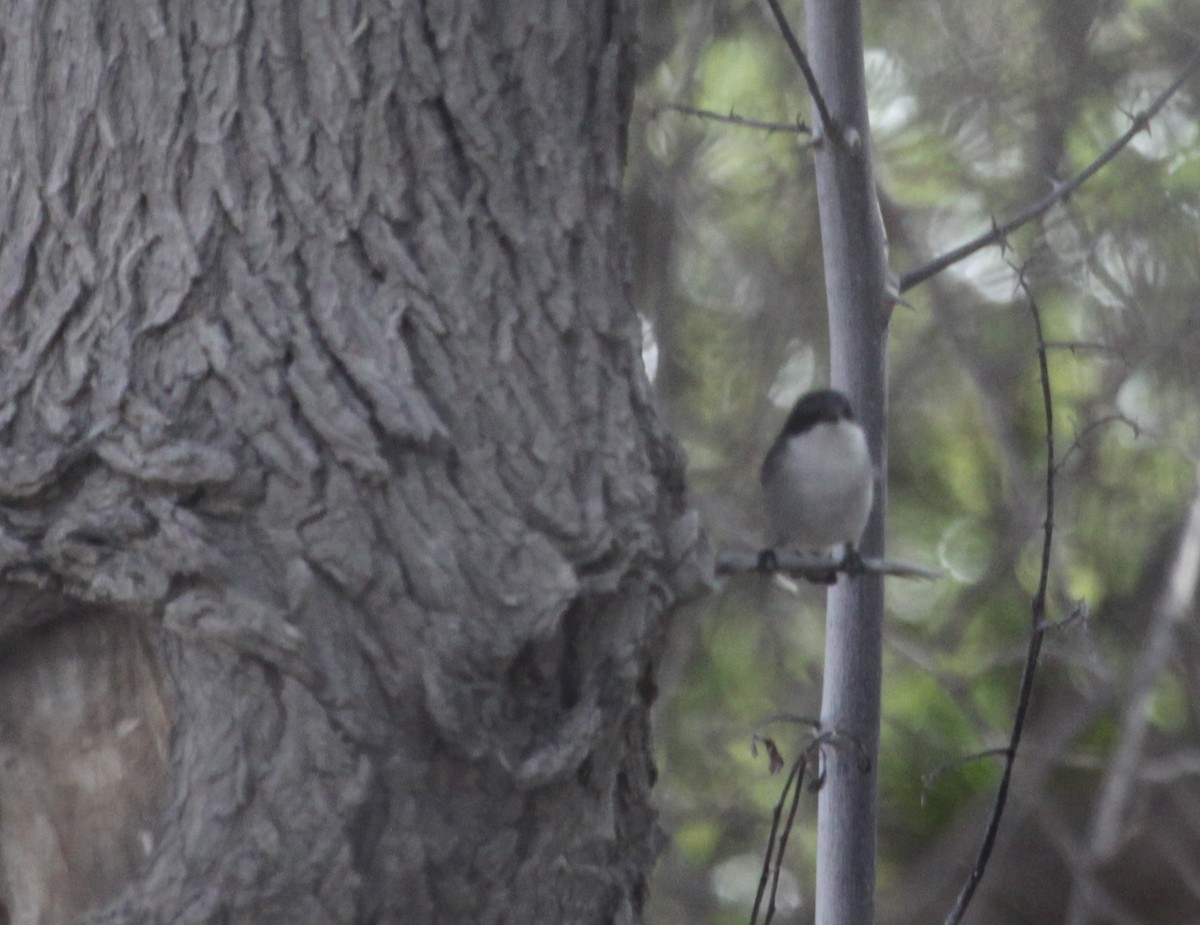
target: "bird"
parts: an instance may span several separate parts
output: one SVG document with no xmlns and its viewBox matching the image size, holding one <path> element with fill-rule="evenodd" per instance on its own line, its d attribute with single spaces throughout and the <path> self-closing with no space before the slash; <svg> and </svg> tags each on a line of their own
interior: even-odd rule
<svg viewBox="0 0 1200 925">
<path fill-rule="evenodd" d="M 845 394 L 833 389 L 821 389 L 801 395 L 790 412 L 778 436 L 771 445 L 761 466 L 760 479 L 772 546 L 760 553 L 759 564 L 764 571 L 776 571 L 775 546 L 787 546 L 802 552 L 827 554 L 839 546 L 844 548 L 843 566 L 851 573 L 862 570 L 862 561 L 856 549 L 867 522 L 874 497 L 875 472 L 865 434 Z M 821 579 L 824 584 L 836 581 L 835 572 Z"/>
</svg>

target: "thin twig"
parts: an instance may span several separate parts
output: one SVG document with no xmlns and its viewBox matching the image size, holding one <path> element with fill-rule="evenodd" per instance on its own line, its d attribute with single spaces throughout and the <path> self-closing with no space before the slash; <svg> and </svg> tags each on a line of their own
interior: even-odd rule
<svg viewBox="0 0 1200 925">
<path fill-rule="evenodd" d="M 1073 353 L 1080 351 L 1093 351 L 1120 354 L 1121 348 L 1113 345 L 1095 341 L 1069 340 L 1050 340 L 1045 343 L 1045 349 L 1059 349 L 1068 350 Z"/>
<path fill-rule="evenodd" d="M 772 862 L 776 855 L 775 847 L 784 805 L 793 786 L 793 809 L 789 814 L 788 825 L 790 829 L 795 813 L 794 805 L 802 788 L 803 777 L 807 763 L 807 749 L 799 755 L 786 779 L 778 801 L 773 810 L 772 823 L 758 888 L 752 910 L 750 925 L 756 925 L 762 900 L 768 884 L 771 880 Z M 780 847 L 780 858 L 782 854 L 782 844 L 786 844 L 786 835 Z M 770 905 L 773 913 L 774 901 L 773 894 Z M 778 872 L 775 876 L 775 885 L 778 881 Z"/>
<path fill-rule="evenodd" d="M 764 130 L 768 132 L 783 132 L 795 134 L 811 134 L 813 130 L 802 120 L 798 119 L 794 122 L 783 122 L 754 119 L 737 115 L 731 111 L 727 114 L 676 103 L 662 103 L 651 108 L 651 115 L 657 115 L 664 111 L 672 111 L 700 118 L 705 120 L 742 127 Z"/>
<path fill-rule="evenodd" d="M 1073 454 L 1082 448 L 1084 438 L 1097 429 L 1111 423 L 1123 423 L 1132 430 L 1135 440 L 1140 436 L 1140 428 L 1137 422 L 1119 412 L 1115 412 L 1090 422 L 1081 430 L 1077 432 L 1073 441 L 1068 447 L 1057 464 L 1057 469 L 1062 469 Z"/>
<path fill-rule="evenodd" d="M 824 759 L 820 750 L 826 746 L 837 748 L 849 742 L 855 748 L 858 755 L 858 767 L 861 773 L 867 773 L 871 766 L 870 756 L 862 742 L 856 736 L 840 734 L 834 729 L 815 735 L 792 764 L 772 814 L 772 822 L 758 887 L 752 910 L 750 925 L 756 925 L 768 883 L 770 890 L 767 909 L 762 925 L 769 925 L 775 913 L 778 888 L 784 854 L 794 824 L 808 763 L 816 760 L 818 769 L 809 789 L 811 793 L 819 790 L 824 781 Z M 763 720 L 762 725 L 774 722 L 799 722 L 819 728 L 819 723 L 806 718 L 789 714 L 779 714 Z M 786 821 L 781 830 L 780 821 L 790 792 L 791 804 Z M 770 743 L 772 754 L 772 774 L 777 771 L 774 744 Z M 762 741 L 757 729 L 754 736 L 755 741 Z"/>
<path fill-rule="evenodd" d="M 818 718 L 789 713 L 780 713 L 770 715 L 761 719 L 752 731 L 752 744 L 763 739 L 763 730 L 765 726 L 783 723 L 808 726 L 813 730 L 814 735 L 819 733 L 820 727 L 820 722 Z"/>
<path fill-rule="evenodd" d="M 926 794 L 931 788 L 935 781 L 944 774 L 969 763 L 992 757 L 1006 757 L 1010 750 L 1006 747 L 996 747 L 961 756 L 949 761 L 939 764 L 921 776 L 922 790 L 922 803 Z"/>
<path fill-rule="evenodd" d="M 783 859 L 790 834 L 793 829 L 801 792 L 803 787 L 803 779 L 807 762 L 807 753 L 802 753 L 796 762 L 801 766 L 792 796 L 792 801 L 787 820 L 781 832 L 775 858 L 768 906 L 763 925 L 769 925 L 773 918 L 777 905 L 778 886 L 781 873 Z"/>
<path fill-rule="evenodd" d="M 1108 762 L 1092 821 L 1089 849 L 1094 864 L 1112 860 L 1127 833 L 1126 816 L 1138 776 L 1137 770 L 1152 734 L 1151 705 L 1164 673 L 1168 671 L 1178 652 L 1176 641 L 1183 625 L 1194 613 L 1197 583 L 1200 578 L 1200 494 L 1199 490 L 1193 498 L 1186 524 L 1179 538 L 1165 585 L 1152 610 L 1144 644 L 1138 657 L 1120 727 L 1121 732 Z M 1200 466 L 1195 472 L 1200 483 Z"/>
<path fill-rule="evenodd" d="M 1107 148 L 1100 156 L 1067 182 L 1055 186 L 1049 194 L 1026 208 L 1013 218 L 1001 224 L 993 223 L 990 230 L 915 269 L 909 271 L 900 277 L 899 287 L 901 293 L 921 283 L 986 246 L 1004 242 L 1011 233 L 1025 224 L 1041 216 L 1056 204 L 1064 200 L 1108 163 L 1140 132 L 1147 129 L 1150 121 L 1196 70 L 1200 65 L 1200 47 L 1198 47 L 1181 72 L 1145 110 L 1133 116 L 1129 129 Z"/>
<path fill-rule="evenodd" d="M 1090 617 L 1090 608 L 1086 599 L 1080 598 L 1075 601 L 1071 610 L 1067 615 L 1058 619 L 1044 621 L 1043 628 L 1047 631 L 1061 631 L 1080 621 L 1086 624 Z"/>
<path fill-rule="evenodd" d="M 945 921 L 946 925 L 957 925 L 961 920 L 984 874 L 992 851 L 1006 803 L 1014 766 L 1030 702 L 1033 683 L 1045 630 L 1046 597 L 1052 550 L 1055 476 L 1053 418 L 1053 403 L 1044 336 L 1040 312 L 1022 273 L 1019 284 L 1027 296 L 1035 330 L 1046 425 L 1046 510 L 1039 582 L 1031 606 L 1031 630 L 1008 747 L 1005 754 L 1002 774 L 978 856 L 953 908 Z"/>
<path fill-rule="evenodd" d="M 821 93 L 814 73 L 807 58 L 781 9 L 777 0 L 766 0 L 792 56 L 801 70 L 820 118 L 821 127 L 826 137 L 833 139 L 837 137 L 834 131 L 834 123 Z"/>
</svg>

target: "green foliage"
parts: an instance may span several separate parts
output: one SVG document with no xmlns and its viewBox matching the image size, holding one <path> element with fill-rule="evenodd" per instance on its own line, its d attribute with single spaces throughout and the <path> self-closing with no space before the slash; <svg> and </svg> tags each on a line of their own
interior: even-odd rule
<svg viewBox="0 0 1200 925">
<path fill-rule="evenodd" d="M 900 892 L 921 860 L 980 834 L 980 812 L 998 783 L 999 759 L 960 760 L 1008 739 L 1039 573 L 1046 492 L 1045 419 L 1034 328 L 1013 265 L 1021 266 L 1042 314 L 1054 400 L 1056 472 L 1055 538 L 1047 620 L 1074 619 L 1049 631 L 1031 719 L 1030 756 L 1019 760 L 1015 799 L 1035 808 L 1044 791 L 1021 793 L 1022 774 L 1046 760 L 1053 795 L 1070 795 L 1075 827 L 1084 827 L 1106 758 L 1121 741 L 1124 697 L 1196 487 L 1195 459 L 1200 453 L 1200 261 L 1194 230 L 1200 211 L 1200 78 L 1195 78 L 1152 127 L 1066 202 L 1012 236 L 1006 252 L 992 247 L 907 294 L 890 325 L 889 555 L 944 568 L 948 577 L 932 583 L 890 581 L 880 778 L 882 884 Z M 661 359 L 659 396 L 691 459 L 692 490 L 719 544 L 745 548 L 761 543 L 757 464 L 794 393 L 828 378 L 821 258 L 807 137 L 710 122 L 654 107 L 671 102 L 787 123 L 805 110 L 805 89 L 771 23 L 756 4 L 663 4 L 646 46 L 661 51 L 643 70 L 639 114 L 632 127 L 628 192 L 656 221 L 633 225 L 634 253 L 660 257 L 637 267 L 638 306 L 654 323 Z M 933 0 L 927 3 L 868 5 L 866 58 L 877 168 L 893 269 L 902 272 L 1008 217 L 1096 159 L 1183 64 L 1190 50 L 1175 37 L 1200 31 L 1197 12 L 1160 0 L 1104 7 L 1072 1 L 1004 0 L 982 5 Z M 823 635 L 822 595 L 807 586 L 792 594 L 750 575 L 678 621 L 658 727 L 664 822 L 674 839 L 662 870 L 713 890 L 706 918 L 667 879 L 655 885 L 652 921 L 745 921 L 746 909 L 730 910 L 711 879 L 762 851 L 781 781 L 749 747 L 755 725 L 772 713 L 819 713 Z M 1197 683 L 1175 659 L 1156 678 L 1149 719 L 1164 750 L 1197 731 Z M 807 909 L 814 847 L 815 796 L 805 794 L 788 858 Z M 802 727 L 769 728 L 790 761 L 806 741 Z M 1086 718 L 1070 726 L 1060 713 L 1082 703 Z M 951 895 L 959 885 L 957 870 L 935 888 Z"/>
</svg>

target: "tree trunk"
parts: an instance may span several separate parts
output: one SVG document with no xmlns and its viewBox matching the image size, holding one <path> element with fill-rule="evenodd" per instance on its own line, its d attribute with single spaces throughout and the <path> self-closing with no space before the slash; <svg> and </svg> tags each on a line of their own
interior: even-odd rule
<svg viewBox="0 0 1200 925">
<path fill-rule="evenodd" d="M 654 414 L 640 361 L 640 328 L 629 303 L 618 203 L 630 82 L 631 3 L 533 0 L 410 4 L 49 2 L 13 3 L 0 60 L 0 162 L 11 165 L 0 201 L 0 575 L 3 690 L 27 690 L 29 707 L 3 713 L 0 812 L 5 897 L 13 922 L 135 923 L 564 922 L 636 921 L 656 845 L 647 716 L 665 611 L 695 584 L 698 543 L 682 502 L 681 458 Z M 65 792 L 107 786 L 90 816 L 66 810 Z M 55 752 L 49 777 L 43 730 L 78 747 Z"/>
</svg>

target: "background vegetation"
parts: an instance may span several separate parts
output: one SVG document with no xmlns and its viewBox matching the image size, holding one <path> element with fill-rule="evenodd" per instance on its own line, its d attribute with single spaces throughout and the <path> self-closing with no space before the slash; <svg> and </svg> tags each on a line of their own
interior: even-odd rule
<svg viewBox="0 0 1200 925">
<path fill-rule="evenodd" d="M 994 759 L 959 760 L 1006 742 L 1028 633 L 1044 512 L 1044 426 L 1033 329 L 1013 264 L 1023 267 L 1047 325 L 1059 454 L 1050 618 L 1063 622 L 1048 635 L 1031 718 L 996 856 L 968 921 L 1172 923 L 1200 921 L 1200 664 L 1195 599 L 1200 540 L 1196 469 L 1200 448 L 1200 76 L 1193 77 L 1131 146 L 1073 197 L 1018 233 L 909 292 L 892 318 L 888 555 L 945 569 L 939 583 L 889 581 L 881 769 L 880 922 L 941 922 L 973 860 L 1000 768 Z M 784 123 L 808 117 L 803 83 L 767 15 L 750 0 L 659 0 L 645 4 L 640 77 L 627 176 L 638 304 L 646 319 L 647 354 L 661 402 L 689 453 L 691 489 L 719 549 L 760 546 L 757 464 L 792 399 L 828 378 L 819 239 L 807 135 L 724 124 L 665 108 L 673 103 Z M 1057 0 L 912 0 L 866 4 L 866 33 L 876 165 L 893 269 L 901 274 L 1011 215 L 1092 161 L 1185 65 L 1200 35 L 1200 8 L 1190 2 Z M 823 594 L 746 577 L 677 622 L 658 724 L 661 807 L 672 841 L 658 867 L 649 922 L 746 922 L 779 779 L 749 747 L 755 725 L 776 712 L 819 713 Z M 811 918 L 814 799 L 806 798 L 790 849 L 783 920 Z M 804 732 L 783 726 L 771 730 L 793 755 Z M 800 35 L 801 7 L 784 4 Z"/>
</svg>

